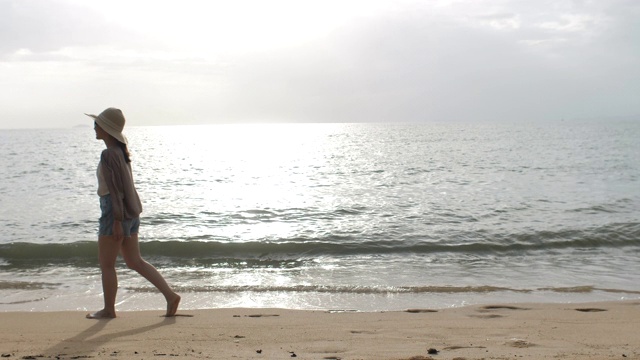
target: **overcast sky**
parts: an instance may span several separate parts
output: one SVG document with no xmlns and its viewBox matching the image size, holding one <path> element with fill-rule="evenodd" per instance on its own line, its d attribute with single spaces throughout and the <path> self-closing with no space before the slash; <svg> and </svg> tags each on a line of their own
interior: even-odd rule
<svg viewBox="0 0 640 360">
<path fill-rule="evenodd" d="M 130 125 L 255 122 L 480 121 L 544 121 L 565 119 L 640 115 L 640 0 L 424 0 L 420 1 L 330 0 L 137 1 L 133 0 L 0 0 L 0 128 L 66 127 L 86 122 L 85 112 L 98 113 L 108 106 L 121 107 Z"/>
</svg>

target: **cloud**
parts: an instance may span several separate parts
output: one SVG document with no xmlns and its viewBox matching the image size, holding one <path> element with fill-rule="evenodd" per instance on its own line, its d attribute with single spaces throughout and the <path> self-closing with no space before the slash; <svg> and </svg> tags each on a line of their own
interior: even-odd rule
<svg viewBox="0 0 640 360">
<path fill-rule="evenodd" d="M 559 20 L 554 21 L 544 22 L 538 25 L 540 28 L 564 32 L 583 32 L 591 29 L 597 27 L 598 23 L 602 21 L 590 15 L 584 14 L 569 14 L 567 15 L 562 15 Z"/>
<path fill-rule="evenodd" d="M 191 1 L 183 13 L 170 17 L 172 6 L 162 6 L 159 17 L 139 28 L 134 27 L 135 12 L 115 18 L 126 7 L 124 2 L 106 8 L 108 3 L 92 2 L 91 8 L 80 2 L 0 1 L 0 27 L 8 29 L 0 43 L 0 74 L 5 85 L 0 90 L 3 119 L 14 119 L 20 126 L 55 113 L 63 125 L 78 114 L 118 105 L 140 124 L 256 121 L 470 121 L 498 119 L 528 121 L 588 116 L 640 114 L 634 95 L 639 89 L 639 3 L 617 0 L 606 2 L 576 1 L 525 2 L 493 0 L 424 2 L 420 1 L 382 2 L 358 12 L 354 2 L 344 15 L 325 23 L 318 19 L 308 37 L 288 37 L 266 44 L 260 35 L 250 42 L 251 29 L 241 34 L 235 47 L 220 42 L 219 26 L 197 23 L 181 33 L 171 31 L 180 28 L 178 19 L 188 20 L 197 7 Z M 153 27 L 171 19 L 177 20 L 159 34 Z M 314 12 L 305 8 L 295 25 Z M 331 12 L 325 9 L 320 19 L 328 17 Z M 251 26 L 248 21 L 234 27 Z M 204 11 L 197 19 L 208 17 Z"/>
<path fill-rule="evenodd" d="M 73 31 L 74 24 L 80 23 L 87 27 L 91 27 L 92 22 L 84 18 L 77 8 L 65 7 L 65 12 L 59 12 L 58 3 L 54 1 L 44 2 L 28 0 L 24 1 L 0 1 L 0 55 L 13 54 L 20 49 L 28 49 L 33 52 L 39 52 L 55 50 L 63 46 L 71 44 L 88 44 L 89 36 L 93 36 L 95 31 L 80 33 Z"/>
<path fill-rule="evenodd" d="M 603 59 L 601 53 L 609 53 L 607 42 L 611 32 L 597 33 L 610 27 L 609 21 L 593 21 L 596 17 L 578 16 L 574 18 L 559 14 L 532 14 L 531 18 L 507 12 L 471 17 L 482 22 L 461 25 L 462 18 L 444 18 L 427 10 L 410 16 L 380 17 L 358 22 L 337 30 L 329 39 L 303 48 L 266 56 L 258 54 L 252 61 L 239 67 L 240 88 L 248 90 L 237 97 L 248 105 L 244 109 L 232 99 L 230 106 L 238 115 L 277 117 L 285 108 L 288 118 L 321 121 L 437 121 L 483 119 L 535 120 L 598 115 L 639 111 L 624 93 L 617 98 L 605 93 L 605 89 L 620 89 L 618 81 L 628 75 L 637 78 L 637 71 L 628 64 L 618 69 L 603 68 L 603 65 L 617 63 L 617 59 Z M 563 28 L 551 29 L 537 26 L 539 18 L 569 19 Z M 522 25 L 510 27 L 506 33 L 489 22 L 494 21 L 510 21 L 523 18 Z"/>
<path fill-rule="evenodd" d="M 521 21 L 520 17 L 516 14 L 510 13 L 501 13 L 499 14 L 495 14 L 481 15 L 476 17 L 479 21 L 491 27 L 498 29 L 519 29 L 521 26 Z"/>
</svg>

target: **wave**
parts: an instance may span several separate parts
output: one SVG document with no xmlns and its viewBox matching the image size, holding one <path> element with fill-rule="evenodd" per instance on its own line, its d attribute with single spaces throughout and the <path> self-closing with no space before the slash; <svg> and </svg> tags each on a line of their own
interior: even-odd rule
<svg viewBox="0 0 640 360">
<path fill-rule="evenodd" d="M 640 296 L 640 291 L 624 289 L 601 288 L 590 285 L 566 287 L 517 288 L 485 285 L 475 286 L 456 286 L 452 285 L 430 286 L 373 286 L 351 285 L 220 285 L 178 285 L 173 288 L 180 293 L 224 293 L 228 294 L 239 293 L 284 293 L 305 295 L 312 294 L 359 295 L 389 296 L 400 295 L 419 295 L 430 294 L 434 295 L 455 294 L 467 295 L 476 294 L 522 293 L 526 294 L 539 293 L 585 294 L 603 293 L 620 294 L 631 296 Z M 57 291 L 64 285 L 59 283 L 12 281 L 6 281 L 0 280 L 0 290 L 40 291 L 36 294 L 43 294 L 41 290 L 52 290 Z M 0 301 L 0 305 L 15 305 L 47 300 L 47 295 L 34 298 L 10 301 Z M 142 286 L 140 287 L 125 287 L 126 291 L 136 293 L 156 293 L 157 289 L 152 286 Z"/>
<path fill-rule="evenodd" d="M 0 290 L 5 290 L 9 289 L 16 290 L 34 290 L 49 289 L 56 288 L 62 284 L 58 283 L 35 282 L 29 281 L 4 281 L 0 280 Z"/>
<path fill-rule="evenodd" d="M 347 286 L 313 285 L 270 286 L 252 285 L 243 286 L 176 286 L 176 290 L 180 292 L 222 292 L 226 293 L 249 292 L 261 292 L 318 293 L 391 295 L 396 294 L 421 294 L 430 293 L 437 294 L 515 292 L 520 293 L 548 292 L 561 293 L 583 293 L 604 292 L 609 293 L 640 294 L 640 291 L 619 289 L 598 288 L 591 285 L 570 287 L 552 287 L 523 289 L 482 285 L 484 286 L 403 286 L 399 287 L 387 286 Z M 149 287 L 128 287 L 127 290 L 138 292 L 157 292 L 157 288 Z"/>
<path fill-rule="evenodd" d="M 509 253 L 521 254 L 528 251 L 551 251 L 569 249 L 621 248 L 631 246 L 640 246 L 640 223 L 618 223 L 589 229 L 533 232 L 517 234 L 491 234 L 480 232 L 450 234 L 451 239 L 434 239 L 416 236 L 408 236 L 400 240 L 363 240 L 355 236 L 338 236 L 332 235 L 321 238 L 301 237 L 273 240 L 236 242 L 202 237 L 168 241 L 140 241 L 141 252 L 148 257 L 160 257 L 177 264 L 186 263 L 203 264 L 245 262 L 244 266 L 258 266 L 293 267 L 304 261 L 327 257 L 383 255 L 405 256 L 409 254 L 460 253 L 464 254 Z M 35 243 L 19 242 L 0 245 L 0 268 L 69 264 L 73 266 L 95 266 L 97 259 L 97 242 L 84 241 L 68 243 Z"/>
</svg>

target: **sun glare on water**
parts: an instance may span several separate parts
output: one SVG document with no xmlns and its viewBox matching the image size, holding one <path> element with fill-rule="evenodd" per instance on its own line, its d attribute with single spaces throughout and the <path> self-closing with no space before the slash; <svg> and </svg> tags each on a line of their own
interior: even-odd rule
<svg viewBox="0 0 640 360">
<path fill-rule="evenodd" d="M 317 186 L 325 176 L 327 163 L 333 161 L 331 154 L 339 153 L 340 141 L 334 135 L 343 131 L 346 124 L 284 124 L 247 124 L 144 127 L 129 137 L 139 150 L 134 154 L 144 168 L 137 172 L 147 203 L 148 214 L 167 210 L 154 207 L 153 199 L 160 197 L 171 197 L 175 206 L 181 207 L 198 216 L 209 216 L 202 214 L 237 213 L 239 218 L 229 222 L 224 227 L 198 226 L 191 225 L 183 230 L 185 236 L 210 236 L 241 240 L 289 238 L 297 233 L 299 224 L 285 221 L 272 221 L 273 211 L 292 211 L 296 209 L 309 207 L 311 201 L 318 206 L 331 206 L 336 200 L 327 187 Z M 165 174 L 159 183 L 156 179 L 159 174 Z"/>
</svg>

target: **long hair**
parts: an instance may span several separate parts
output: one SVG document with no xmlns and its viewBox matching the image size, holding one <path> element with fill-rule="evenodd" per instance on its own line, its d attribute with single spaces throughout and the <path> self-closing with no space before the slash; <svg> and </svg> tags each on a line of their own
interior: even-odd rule
<svg viewBox="0 0 640 360">
<path fill-rule="evenodd" d="M 122 150 L 126 162 L 129 163 L 131 162 L 130 152 L 129 151 L 127 145 L 119 141 L 117 141 L 118 145 Z"/>
</svg>

